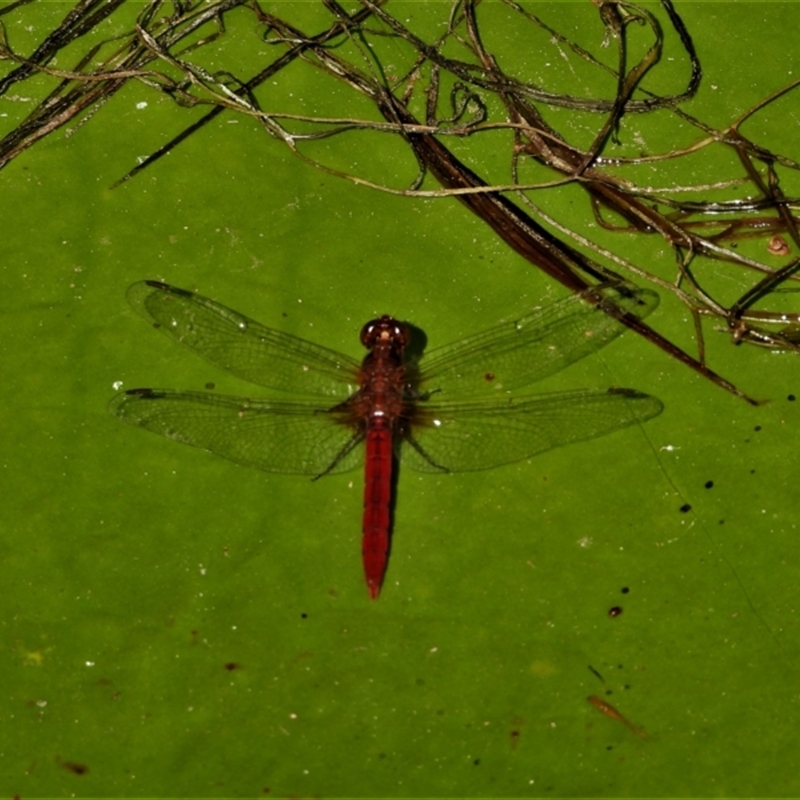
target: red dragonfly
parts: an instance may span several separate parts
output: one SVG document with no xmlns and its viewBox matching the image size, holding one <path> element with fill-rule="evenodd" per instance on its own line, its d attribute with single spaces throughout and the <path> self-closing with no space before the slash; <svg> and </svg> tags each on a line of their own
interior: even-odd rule
<svg viewBox="0 0 800 800">
<path fill-rule="evenodd" d="M 628 389 L 517 395 L 512 392 L 557 372 L 613 340 L 625 327 L 602 309 L 609 303 L 642 317 L 658 305 L 657 294 L 622 284 L 600 286 L 429 353 L 421 359 L 407 355 L 410 328 L 387 315 L 365 324 L 360 341 L 369 351 L 361 364 L 346 355 L 265 326 L 203 296 L 156 281 L 135 283 L 128 291 L 129 303 L 166 335 L 233 374 L 261 386 L 291 394 L 284 399 L 248 398 L 190 391 L 131 389 L 112 399 L 109 410 L 123 421 L 268 472 L 321 476 L 349 471 L 366 460 L 362 552 L 366 580 L 371 598 L 378 597 L 387 565 L 396 461 L 422 473 L 482 470 L 519 461 L 552 448 L 596 437 L 655 416 L 663 410 L 659 399 Z"/>
</svg>

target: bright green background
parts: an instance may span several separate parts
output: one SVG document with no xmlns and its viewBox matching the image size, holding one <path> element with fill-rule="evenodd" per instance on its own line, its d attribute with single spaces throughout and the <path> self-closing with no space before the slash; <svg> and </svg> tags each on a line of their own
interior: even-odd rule
<svg viewBox="0 0 800 800">
<path fill-rule="evenodd" d="M 60 130 L 0 173 L 2 397 L 2 658 L 0 662 L 0 792 L 7 795 L 354 796 L 796 795 L 800 633 L 797 628 L 797 430 L 800 423 L 800 364 L 797 357 L 738 347 L 708 327 L 711 364 L 769 404 L 751 409 L 630 334 L 551 381 L 549 388 L 633 386 L 661 397 L 667 411 L 652 423 L 503 469 L 470 475 L 400 477 L 393 556 L 381 598 L 369 601 L 360 566 L 360 475 L 319 480 L 262 475 L 121 425 L 105 412 L 115 383 L 252 392 L 149 329 L 124 303 L 126 287 L 144 277 L 198 290 L 271 325 L 358 356 L 357 331 L 364 320 L 386 311 L 421 326 L 435 346 L 563 295 L 452 200 L 414 201 L 357 188 L 302 165 L 248 120 L 226 115 L 144 174 L 113 192 L 106 188 L 194 115 L 133 84 L 68 140 Z M 798 61 L 788 33 L 800 27 L 800 5 L 687 2 L 680 7 L 707 68 L 704 88 L 692 111 L 720 125 L 784 82 Z M 614 236 L 611 245 L 669 277 L 673 257 L 661 242 Z M 769 117 L 769 147 L 797 156 L 798 117 L 784 106 Z M 388 142 L 366 136 L 357 160 L 400 174 L 411 166 Z M 580 193 L 537 197 L 560 219 L 580 226 L 590 221 Z M 689 345 L 692 329 L 685 310 L 666 300 L 652 322 Z M 651 736 L 642 740 L 586 703 L 588 694 L 602 695 Z M 554 25 L 568 12 L 600 38 L 592 8 L 541 4 Z M 321 79 L 306 69 L 291 73 L 304 100 Z M 447 5 L 391 2 L 400 18 Z M 351 156 L 354 139 L 328 143 L 332 158 Z M 714 275 L 738 285 L 740 275 L 716 265 Z M 2 99 L 0 111 L 19 114 L 19 100 Z"/>
</svg>

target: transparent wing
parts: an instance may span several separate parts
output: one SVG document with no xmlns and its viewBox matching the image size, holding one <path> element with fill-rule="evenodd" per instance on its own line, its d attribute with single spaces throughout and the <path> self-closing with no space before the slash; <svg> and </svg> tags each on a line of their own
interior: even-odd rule
<svg viewBox="0 0 800 800">
<path fill-rule="evenodd" d="M 191 349 L 211 362 L 253 383 L 282 391 L 333 398 L 344 399 L 354 391 L 359 367 L 357 362 L 345 355 L 294 336 L 269 328 L 201 295 L 153 281 L 144 281 L 132 285 L 126 294 L 131 306 L 146 318 L 153 321 L 169 337 Z"/>
<path fill-rule="evenodd" d="M 622 333 L 626 329 L 608 310 L 630 313 L 642 318 L 658 306 L 658 294 L 622 283 L 614 286 L 597 287 L 585 293 L 573 295 L 557 303 L 541 308 L 518 320 L 500 325 L 450 345 L 434 349 L 423 357 L 420 367 L 420 388 L 422 392 L 436 392 L 436 399 L 447 400 L 451 397 L 503 392 L 529 385 L 559 371 L 567 366 L 599 349 Z"/>
<path fill-rule="evenodd" d="M 349 471 L 363 461 L 362 437 L 355 427 L 338 422 L 340 418 L 314 403 L 278 402 L 196 392 L 182 392 L 158 389 L 136 389 L 116 395 L 110 402 L 109 411 L 126 423 L 144 428 L 176 441 L 202 448 L 241 464 L 272 472 L 315 476 Z"/>
<path fill-rule="evenodd" d="M 410 437 L 402 443 L 400 456 L 404 465 L 421 472 L 482 470 L 522 460 L 553 448 L 597 437 L 656 416 L 664 409 L 658 398 L 627 389 L 618 389 L 605 392 L 577 392 L 542 394 L 515 398 L 446 404 L 420 403 L 420 423 L 412 427 Z"/>
</svg>

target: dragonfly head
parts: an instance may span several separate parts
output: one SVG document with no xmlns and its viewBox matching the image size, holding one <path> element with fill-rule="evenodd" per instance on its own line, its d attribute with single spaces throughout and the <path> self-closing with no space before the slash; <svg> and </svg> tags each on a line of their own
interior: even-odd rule
<svg viewBox="0 0 800 800">
<path fill-rule="evenodd" d="M 385 314 L 380 318 L 371 321 L 364 325 L 361 332 L 360 339 L 362 343 L 368 350 L 372 350 L 379 345 L 390 348 L 397 352 L 402 353 L 408 343 L 410 337 L 408 329 L 404 324 Z"/>
</svg>

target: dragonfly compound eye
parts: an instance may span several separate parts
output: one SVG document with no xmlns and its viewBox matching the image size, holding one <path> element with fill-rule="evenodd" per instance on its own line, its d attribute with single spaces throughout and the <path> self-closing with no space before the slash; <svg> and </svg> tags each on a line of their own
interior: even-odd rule
<svg viewBox="0 0 800 800">
<path fill-rule="evenodd" d="M 380 318 L 368 322 L 362 329 L 360 337 L 361 343 L 368 349 L 372 349 L 380 341 L 390 344 L 397 348 L 402 348 L 406 346 L 408 339 L 408 331 L 404 325 L 388 315 L 384 315 Z"/>
</svg>

